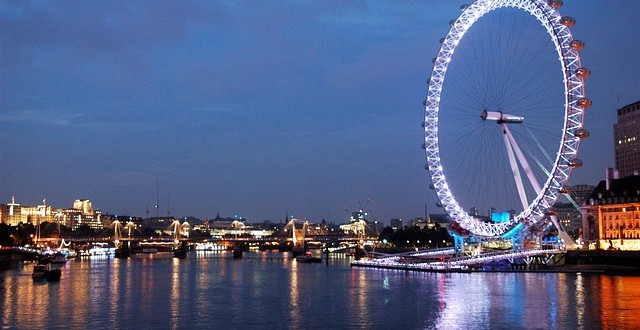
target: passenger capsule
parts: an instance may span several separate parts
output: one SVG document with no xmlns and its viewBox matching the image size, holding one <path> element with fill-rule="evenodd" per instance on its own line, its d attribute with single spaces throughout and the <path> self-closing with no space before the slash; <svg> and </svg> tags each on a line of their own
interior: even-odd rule
<svg viewBox="0 0 640 330">
<path fill-rule="evenodd" d="M 590 77 L 591 72 L 590 71 L 590 70 L 586 68 L 581 67 L 577 69 L 576 70 L 575 74 L 579 77 L 582 78 L 586 78 Z"/>
<path fill-rule="evenodd" d="M 584 42 L 579 40 L 573 40 L 570 45 L 572 49 L 579 51 L 585 48 L 585 46 L 586 46 Z"/>
<path fill-rule="evenodd" d="M 426 98 L 423 102 L 423 106 L 426 106 L 427 103 Z"/>
<path fill-rule="evenodd" d="M 468 4 L 464 4 L 460 6 L 460 9 L 463 11 L 467 9 L 470 5 Z"/>
<path fill-rule="evenodd" d="M 436 206 L 439 207 L 443 207 L 443 206 L 441 202 L 436 202 Z"/>
<path fill-rule="evenodd" d="M 432 63 L 436 64 L 435 63 L 437 59 L 437 58 L 434 57 L 432 60 Z"/>
<path fill-rule="evenodd" d="M 558 211 L 554 209 L 549 209 L 548 211 L 547 209 L 546 215 L 549 216 L 556 216 L 558 215 Z"/>
<path fill-rule="evenodd" d="M 549 6 L 550 6 L 555 9 L 557 9 L 563 6 L 563 2 L 559 0 L 551 0 L 549 1 L 548 2 Z"/>
<path fill-rule="evenodd" d="M 426 143 L 422 143 L 422 147 L 421 145 L 422 149 L 426 149 Z"/>
<path fill-rule="evenodd" d="M 582 166 L 583 164 L 583 162 L 579 159 L 575 158 L 577 159 L 573 159 L 569 164 L 572 168 L 577 168 Z"/>
<path fill-rule="evenodd" d="M 574 18 L 566 16 L 563 16 L 560 21 L 562 25 L 569 27 L 573 27 L 574 26 L 576 22 Z"/>
<path fill-rule="evenodd" d="M 450 26 L 453 26 L 455 24 L 456 20 L 451 20 L 449 23 Z"/>
<path fill-rule="evenodd" d="M 572 191 L 570 189 L 565 187 L 565 188 L 560 189 L 560 191 L 559 192 L 563 194 L 568 194 Z"/>
<path fill-rule="evenodd" d="M 439 41 L 440 44 L 443 44 L 445 42 L 446 38 L 441 38 Z"/>
<path fill-rule="evenodd" d="M 421 124 L 421 125 L 424 129 L 426 126 L 426 122 L 423 121 Z"/>
<path fill-rule="evenodd" d="M 586 98 L 580 98 L 579 100 L 578 98 L 577 105 L 580 107 L 584 109 L 591 107 L 592 103 L 592 102 L 590 99 Z"/>
<path fill-rule="evenodd" d="M 429 85 L 430 83 L 430 79 L 429 77 L 426 81 L 426 84 Z"/>
<path fill-rule="evenodd" d="M 424 167 L 426 169 L 424 170 L 429 170 L 429 167 L 427 163 Z"/>
<path fill-rule="evenodd" d="M 429 189 L 434 190 L 435 188 L 434 184 L 432 182 L 429 186 Z"/>
<path fill-rule="evenodd" d="M 589 137 L 590 133 L 589 131 L 583 128 L 579 128 L 581 129 L 576 130 L 575 136 L 576 136 L 581 139 L 583 139 Z"/>
</svg>

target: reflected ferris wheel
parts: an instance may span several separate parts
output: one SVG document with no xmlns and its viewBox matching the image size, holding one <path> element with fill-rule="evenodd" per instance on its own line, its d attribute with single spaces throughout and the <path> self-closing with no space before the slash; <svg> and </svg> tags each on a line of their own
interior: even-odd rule
<svg viewBox="0 0 640 330">
<path fill-rule="evenodd" d="M 459 234 L 483 237 L 505 237 L 516 231 L 539 226 L 550 214 L 551 207 L 564 191 L 572 170 L 582 164 L 578 157 L 579 143 L 590 134 L 583 128 L 584 112 L 592 103 L 585 95 L 584 81 L 591 72 L 582 66 L 579 51 L 586 47 L 583 42 L 574 38 L 570 30 L 576 20 L 558 13 L 563 1 L 529 0 L 479 0 L 462 7 L 462 14 L 450 23 L 451 27 L 434 59 L 425 102 L 424 137 L 427 165 L 435 192 L 451 220 L 451 229 Z"/>
</svg>

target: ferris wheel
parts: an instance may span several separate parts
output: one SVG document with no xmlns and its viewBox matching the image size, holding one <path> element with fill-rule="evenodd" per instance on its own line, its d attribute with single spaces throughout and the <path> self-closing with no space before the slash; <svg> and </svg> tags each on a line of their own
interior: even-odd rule
<svg viewBox="0 0 640 330">
<path fill-rule="evenodd" d="M 439 202 L 449 216 L 452 230 L 458 234 L 482 237 L 506 237 L 523 229 L 539 227 L 553 213 L 552 207 L 560 195 L 566 192 L 566 185 L 572 169 L 581 166 L 581 161 L 577 158 L 580 142 L 590 134 L 583 127 L 584 112 L 592 103 L 585 95 L 584 81 L 591 72 L 582 66 L 580 52 L 586 44 L 574 38 L 570 30 L 576 20 L 558 13 L 563 1 L 529 0 L 479 0 L 461 7 L 462 14 L 450 23 L 450 29 L 434 59 L 425 102 L 424 145 L 431 181 Z"/>
</svg>

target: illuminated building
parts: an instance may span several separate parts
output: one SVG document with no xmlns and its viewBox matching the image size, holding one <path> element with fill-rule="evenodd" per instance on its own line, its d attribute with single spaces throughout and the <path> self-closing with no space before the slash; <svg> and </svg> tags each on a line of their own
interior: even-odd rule
<svg viewBox="0 0 640 330">
<path fill-rule="evenodd" d="M 617 110 L 617 123 L 613 124 L 614 137 L 615 167 L 619 174 L 622 178 L 633 175 L 637 175 L 640 170 L 640 101 L 627 105 Z"/>
<path fill-rule="evenodd" d="M 368 227 L 368 222 L 366 218 L 367 213 L 362 210 L 357 210 L 359 211 L 352 212 L 349 221 L 349 223 L 345 224 L 341 224 L 339 227 L 342 232 L 346 234 L 354 234 L 359 235 L 364 233 L 366 225 Z"/>
<path fill-rule="evenodd" d="M 23 224 L 30 223 L 36 225 L 43 222 L 52 222 L 52 214 L 53 214 L 51 206 L 47 205 L 45 200 L 43 200 L 43 204 L 36 206 L 24 206 L 15 202 L 15 198 L 13 196 L 11 203 L 0 205 L 0 216 L 1 222 L 12 226 L 16 226 L 23 222 Z"/>
<path fill-rule="evenodd" d="M 583 220 L 583 238 L 585 246 L 592 249 L 640 250 L 640 176 L 629 176 L 621 179 L 615 178 L 601 181 L 581 208 Z"/>
<path fill-rule="evenodd" d="M 22 223 L 30 223 L 35 225 L 45 222 L 54 222 L 71 228 L 74 230 L 83 225 L 89 226 L 91 229 L 98 230 L 103 229 L 100 210 L 93 210 L 90 200 L 84 199 L 76 200 L 72 209 L 55 209 L 51 206 L 46 204 L 46 200 L 43 200 L 43 204 L 35 206 L 25 206 L 15 202 L 13 196 L 11 203 L 0 205 L 0 221 L 11 226 L 16 226 Z"/>
<path fill-rule="evenodd" d="M 254 226 L 246 224 L 246 218 L 236 216 L 232 217 L 223 218 L 217 213 L 216 217 L 206 222 L 209 229 L 209 236 L 216 238 L 222 238 L 229 235 L 238 237 L 248 235 L 256 238 L 260 238 L 273 235 L 273 228 L 254 228 Z"/>
<path fill-rule="evenodd" d="M 555 203 L 553 207 L 558 213 L 557 216 L 557 220 L 564 228 L 564 230 L 571 234 L 571 233 L 575 234 L 579 229 L 582 225 L 582 219 L 580 209 L 575 206 L 571 203 Z"/>
<path fill-rule="evenodd" d="M 99 230 L 104 229 L 101 218 L 102 212 L 99 210 L 93 210 L 91 201 L 87 199 L 78 199 L 74 201 L 73 208 L 64 210 L 62 212 L 65 218 L 65 223 L 75 231 L 82 226 L 87 226 L 94 230 Z"/>
</svg>

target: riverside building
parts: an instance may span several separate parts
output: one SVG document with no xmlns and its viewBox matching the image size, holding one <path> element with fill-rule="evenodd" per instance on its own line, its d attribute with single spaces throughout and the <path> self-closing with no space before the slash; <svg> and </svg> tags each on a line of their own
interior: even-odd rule
<svg viewBox="0 0 640 330">
<path fill-rule="evenodd" d="M 614 177 L 600 182 L 581 208 L 583 221 L 583 234 L 584 246 L 593 249 L 633 250 L 640 251 L 640 176 L 629 176 L 621 179 Z"/>
<path fill-rule="evenodd" d="M 619 177 L 623 178 L 628 176 L 637 175 L 640 170 L 640 101 L 625 106 L 617 110 L 617 123 L 613 124 L 614 138 L 615 168 L 619 172 Z"/>
<path fill-rule="evenodd" d="M 51 205 L 46 205 L 46 200 L 42 200 L 43 204 L 35 206 L 25 206 L 15 202 L 15 198 L 13 196 L 9 204 L 0 204 L 0 222 L 4 223 L 11 226 L 17 226 L 22 223 L 24 224 L 28 223 L 37 224 L 43 222 L 52 222 L 52 215 L 53 213 Z"/>
<path fill-rule="evenodd" d="M 13 226 L 30 223 L 36 225 L 45 222 L 59 223 L 75 230 L 81 226 L 87 226 L 94 230 L 104 229 L 101 218 L 102 211 L 93 209 L 91 201 L 87 199 L 81 199 L 75 200 L 72 208 L 68 209 L 54 208 L 50 205 L 46 205 L 46 200 L 43 200 L 41 205 L 33 206 L 22 205 L 16 202 L 13 196 L 11 202 L 6 204 L 0 204 L 0 222 Z"/>
</svg>

